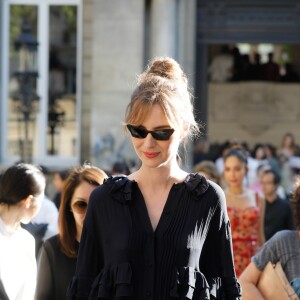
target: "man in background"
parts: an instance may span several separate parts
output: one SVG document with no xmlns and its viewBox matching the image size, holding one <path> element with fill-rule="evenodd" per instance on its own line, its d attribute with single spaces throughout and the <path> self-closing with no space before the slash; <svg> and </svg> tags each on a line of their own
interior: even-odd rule
<svg viewBox="0 0 300 300">
<path fill-rule="evenodd" d="M 295 229 L 292 212 L 289 201 L 287 199 L 283 199 L 278 196 L 277 191 L 280 181 L 280 177 L 274 170 L 270 169 L 263 172 L 261 181 L 262 189 L 263 194 L 266 201 L 265 215 L 264 222 L 264 231 L 266 240 L 270 239 L 276 232 L 286 229 L 290 230 Z"/>
</svg>

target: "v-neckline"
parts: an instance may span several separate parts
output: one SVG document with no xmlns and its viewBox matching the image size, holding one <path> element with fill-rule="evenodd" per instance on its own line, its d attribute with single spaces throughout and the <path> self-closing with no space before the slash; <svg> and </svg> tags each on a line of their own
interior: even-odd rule
<svg viewBox="0 0 300 300">
<path fill-rule="evenodd" d="M 174 183 L 171 187 L 164 205 L 160 216 L 155 229 L 153 228 L 148 210 L 144 197 L 137 182 L 135 181 L 138 193 L 140 194 L 140 197 L 137 197 L 140 199 L 142 212 L 144 220 L 146 220 L 145 224 L 147 232 L 151 233 L 152 234 L 157 234 L 160 230 L 164 221 L 164 215 L 166 215 L 170 213 L 169 207 L 170 207 L 172 201 L 172 197 L 170 197 L 174 188 L 174 186 L 176 186 L 181 183 Z"/>
</svg>

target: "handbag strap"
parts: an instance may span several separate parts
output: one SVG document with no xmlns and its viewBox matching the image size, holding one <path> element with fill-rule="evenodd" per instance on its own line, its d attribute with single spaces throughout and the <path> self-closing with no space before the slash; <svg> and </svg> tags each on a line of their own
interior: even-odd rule
<svg viewBox="0 0 300 300">
<path fill-rule="evenodd" d="M 295 291 L 292 287 L 290 283 L 287 278 L 285 273 L 280 262 L 280 261 L 273 265 L 275 271 L 277 275 L 281 281 L 283 285 L 283 286 L 291 300 L 299 300 L 299 299 Z"/>
</svg>

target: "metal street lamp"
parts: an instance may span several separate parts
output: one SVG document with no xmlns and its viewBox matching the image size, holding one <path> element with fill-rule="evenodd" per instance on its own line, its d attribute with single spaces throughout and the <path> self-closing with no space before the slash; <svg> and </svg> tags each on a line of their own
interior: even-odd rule
<svg viewBox="0 0 300 300">
<path fill-rule="evenodd" d="M 48 116 L 48 125 L 50 130 L 51 142 L 51 147 L 49 153 L 52 155 L 56 154 L 55 147 L 55 140 L 56 128 L 59 126 L 63 126 L 64 122 L 65 115 L 65 111 L 60 108 L 54 96 L 51 96 L 50 99 L 49 109 Z"/>
<path fill-rule="evenodd" d="M 28 23 L 25 20 L 22 24 L 21 33 L 14 42 L 15 50 L 18 54 L 18 70 L 13 75 L 16 77 L 19 84 L 19 91 L 13 95 L 13 99 L 17 104 L 17 111 L 21 113 L 21 117 L 20 121 L 24 123 L 24 141 L 20 140 L 21 156 L 22 161 L 31 162 L 32 158 L 32 150 L 31 143 L 29 139 L 29 123 L 32 121 L 31 114 L 37 111 L 37 107 L 36 103 L 39 98 L 35 91 L 36 81 L 38 76 L 37 55 L 38 43 L 36 39 L 32 34 L 31 29 Z"/>
</svg>

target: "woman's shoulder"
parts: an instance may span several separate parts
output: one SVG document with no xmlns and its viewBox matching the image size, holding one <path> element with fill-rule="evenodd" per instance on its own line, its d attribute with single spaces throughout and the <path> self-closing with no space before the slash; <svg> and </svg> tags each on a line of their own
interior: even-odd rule
<svg viewBox="0 0 300 300">
<path fill-rule="evenodd" d="M 51 237 L 46 240 L 45 241 L 43 245 L 48 245 L 52 247 L 57 247 L 59 244 L 59 234 L 57 234 Z"/>
<path fill-rule="evenodd" d="M 214 215 L 214 219 L 219 229 L 223 223 L 228 221 L 228 216 L 226 210 L 226 202 L 225 195 L 221 187 L 216 183 L 212 181 L 207 179 L 203 175 L 197 174 L 190 174 L 191 178 L 193 178 L 192 183 L 194 180 L 194 190 L 191 190 L 195 197 L 194 197 L 201 207 L 198 211 L 201 216 L 205 215 L 210 216 Z M 204 206 L 201 205 L 204 204 Z"/>
<path fill-rule="evenodd" d="M 40 251 L 42 252 L 42 250 L 46 252 L 49 257 L 55 257 L 56 255 L 61 253 L 61 250 L 59 242 L 59 236 L 58 234 L 54 236 L 53 236 L 50 238 L 44 241 L 44 242 Z"/>
<path fill-rule="evenodd" d="M 283 242 L 284 243 L 289 240 L 294 241 L 295 239 L 295 241 L 299 240 L 298 233 L 298 231 L 296 230 L 281 230 L 274 234 L 274 236 L 270 239 L 275 243 L 279 243 Z"/>
<path fill-rule="evenodd" d="M 35 240 L 33 236 L 27 229 L 21 228 L 18 231 L 18 233 L 21 239 L 29 243 L 35 243 Z"/>
<path fill-rule="evenodd" d="M 225 205 L 225 196 L 223 191 L 221 187 L 216 183 L 210 180 L 206 179 L 203 175 L 196 173 L 190 173 L 187 178 L 186 183 L 187 186 L 190 191 L 198 200 L 202 198 L 201 196 L 205 196 L 206 199 L 210 199 L 212 201 L 218 202 L 222 204 L 223 202 Z"/>
<path fill-rule="evenodd" d="M 109 204 L 110 200 L 115 200 L 120 203 L 124 204 L 128 203 L 131 199 L 133 185 L 134 185 L 135 181 L 131 180 L 125 175 L 119 175 L 115 176 L 111 176 L 104 180 L 103 184 L 99 186 L 92 192 L 90 200 L 92 203 L 100 200 Z"/>
<path fill-rule="evenodd" d="M 207 192 L 208 188 L 209 188 L 209 184 L 206 178 L 198 173 L 189 173 L 186 178 L 182 183 L 177 184 L 175 185 L 180 186 L 180 184 L 184 184 L 191 193 L 195 196 L 199 196 Z"/>
<path fill-rule="evenodd" d="M 216 204 L 220 207 L 221 214 L 224 215 L 224 212 L 226 216 L 226 220 L 228 218 L 227 213 L 226 203 L 226 199 L 225 194 L 222 188 L 216 183 L 212 181 L 209 181 L 210 186 L 213 191 L 214 191 L 215 195 L 215 200 Z"/>
<path fill-rule="evenodd" d="M 262 247 L 264 249 L 272 249 L 272 251 L 275 251 L 280 252 L 284 249 L 298 249 L 299 247 L 300 241 L 297 230 L 281 230 L 272 236 Z"/>
</svg>

